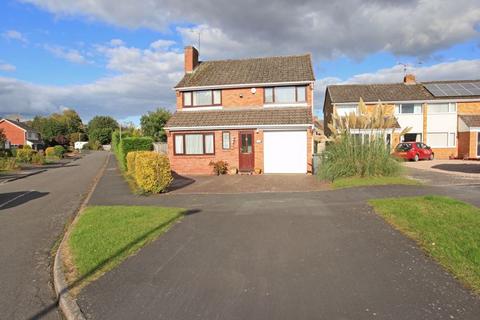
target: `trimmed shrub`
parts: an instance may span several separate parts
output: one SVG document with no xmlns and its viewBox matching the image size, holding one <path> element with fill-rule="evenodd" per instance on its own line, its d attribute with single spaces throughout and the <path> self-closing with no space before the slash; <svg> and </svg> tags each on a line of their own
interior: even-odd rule
<svg viewBox="0 0 480 320">
<path fill-rule="evenodd" d="M 66 151 L 64 147 L 59 145 L 57 145 L 52 148 L 54 148 L 54 152 L 55 156 L 60 157 L 58 158 L 63 158 L 63 156 Z"/>
<path fill-rule="evenodd" d="M 57 145 L 53 147 L 48 147 L 45 151 L 45 153 L 46 157 L 51 158 L 58 158 L 58 159 L 62 158 L 64 153 L 66 152 L 65 148 L 59 145 Z"/>
<path fill-rule="evenodd" d="M 137 185 L 145 192 L 154 193 L 158 193 L 166 191 L 168 187 L 173 180 L 170 167 L 169 160 L 167 155 L 160 154 L 153 152 L 143 152 L 136 155 L 135 160 L 135 180 Z"/>
<path fill-rule="evenodd" d="M 53 157 L 55 156 L 55 152 L 53 147 L 47 147 L 45 151 L 46 158 L 47 157 Z"/>
<path fill-rule="evenodd" d="M 36 152 L 30 148 L 25 148 L 21 149 L 18 149 L 16 153 L 16 160 L 19 162 L 26 163 L 30 163 L 32 159 L 33 154 L 37 153 Z"/>
<path fill-rule="evenodd" d="M 31 162 L 33 164 L 42 165 L 46 163 L 45 158 L 43 155 L 37 152 L 32 155 Z"/>
<path fill-rule="evenodd" d="M 117 154 L 118 154 L 120 141 L 120 132 L 117 130 L 112 133 L 111 143 L 111 147 L 114 153 Z"/>
<path fill-rule="evenodd" d="M 119 144 L 119 150 L 117 155 L 120 165 L 123 170 L 127 170 L 126 161 L 126 157 L 129 152 L 134 151 L 151 151 L 153 147 L 153 139 L 149 137 L 129 137 L 123 138 L 123 136 Z"/>
<path fill-rule="evenodd" d="M 127 168 L 127 172 L 130 176 L 134 177 L 135 175 L 135 163 L 136 157 L 140 154 L 147 152 L 151 152 L 149 151 L 133 151 L 128 153 L 126 158 Z"/>
</svg>

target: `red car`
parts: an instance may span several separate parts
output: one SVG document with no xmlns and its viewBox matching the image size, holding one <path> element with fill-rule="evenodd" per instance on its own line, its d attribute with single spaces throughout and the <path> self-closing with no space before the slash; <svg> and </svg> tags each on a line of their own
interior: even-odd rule
<svg viewBox="0 0 480 320">
<path fill-rule="evenodd" d="M 434 160 L 434 153 L 431 148 L 423 143 L 419 142 L 402 142 L 397 145 L 394 151 L 394 156 L 408 160 L 418 161 L 419 160 Z"/>
</svg>

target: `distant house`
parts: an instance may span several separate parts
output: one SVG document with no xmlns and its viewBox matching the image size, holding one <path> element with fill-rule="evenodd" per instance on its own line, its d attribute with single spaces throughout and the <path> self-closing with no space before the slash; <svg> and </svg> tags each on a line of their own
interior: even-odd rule
<svg viewBox="0 0 480 320">
<path fill-rule="evenodd" d="M 324 101 L 325 132 L 328 137 L 331 132 L 326 124 L 331 123 L 334 111 L 340 116 L 344 116 L 352 112 L 358 112 L 358 103 L 361 97 L 367 106 L 368 111 L 371 112 L 377 108 L 381 102 L 388 116 L 395 117 L 396 121 L 392 137 L 386 137 L 393 147 L 399 142 L 406 141 L 415 141 L 424 143 L 432 147 L 436 158 L 480 158 L 480 80 L 464 80 L 417 82 L 414 75 L 407 74 L 402 83 L 364 84 L 331 85 L 327 87 Z M 410 132 L 401 137 L 398 132 L 407 127 L 411 128 Z"/>
<path fill-rule="evenodd" d="M 39 132 L 18 120 L 4 119 L 0 119 L 0 128 L 3 129 L 7 139 L 7 145 L 11 147 L 22 147 L 26 145 L 31 147 L 36 150 L 42 149 L 44 145 Z"/>
<path fill-rule="evenodd" d="M 312 163 L 314 123 L 312 117 L 314 76 L 310 55 L 253 58 L 237 60 L 199 61 L 198 52 L 194 47 L 185 47 L 185 74 L 175 88 L 177 101 L 177 110 L 165 126 L 168 140 L 168 153 L 172 169 L 181 174 L 210 174 L 212 170 L 208 163 L 212 161 L 226 160 L 230 168 L 234 167 L 243 172 L 260 171 L 267 173 L 306 173 L 311 171 Z"/>
</svg>

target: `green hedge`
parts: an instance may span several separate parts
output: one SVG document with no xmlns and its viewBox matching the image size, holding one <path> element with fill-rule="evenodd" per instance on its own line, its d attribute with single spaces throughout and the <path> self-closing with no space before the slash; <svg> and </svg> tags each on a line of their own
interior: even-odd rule
<svg viewBox="0 0 480 320">
<path fill-rule="evenodd" d="M 149 137 L 129 137 L 123 138 L 122 136 L 122 140 L 118 143 L 118 150 L 116 153 L 119 163 L 123 170 L 127 170 L 126 163 L 126 156 L 129 152 L 134 151 L 149 151 L 153 149 L 153 139 Z"/>
</svg>

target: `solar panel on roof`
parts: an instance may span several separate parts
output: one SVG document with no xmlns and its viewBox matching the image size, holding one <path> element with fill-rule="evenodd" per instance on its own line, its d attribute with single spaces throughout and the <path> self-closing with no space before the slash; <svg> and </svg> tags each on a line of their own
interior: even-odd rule
<svg viewBox="0 0 480 320">
<path fill-rule="evenodd" d="M 433 83 L 425 84 L 426 89 L 433 95 L 436 97 L 444 97 L 467 96 L 476 96 L 480 95 L 480 81 L 475 82 L 463 82 L 441 83 Z"/>
</svg>

